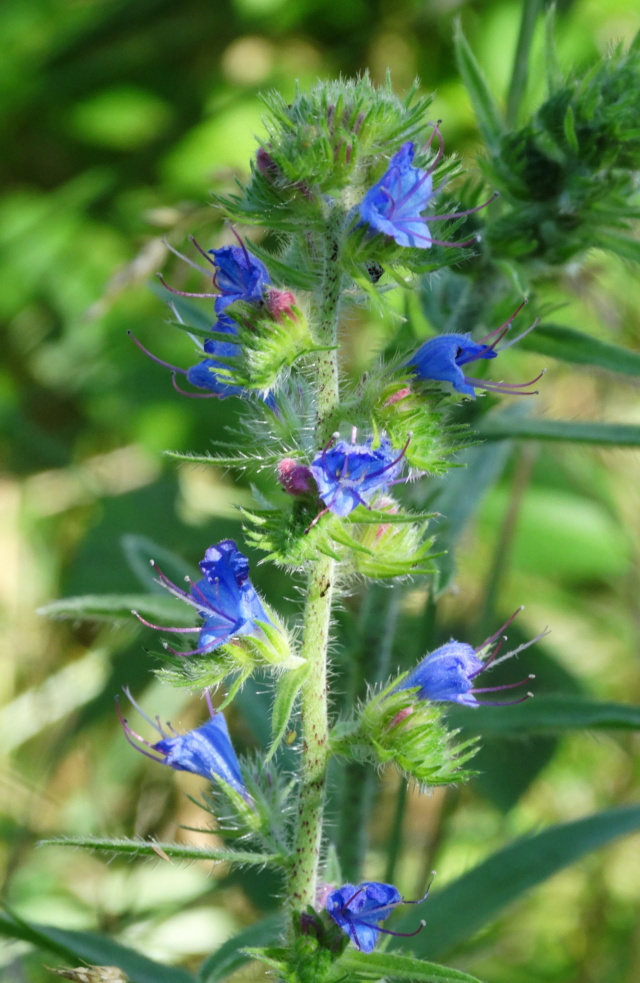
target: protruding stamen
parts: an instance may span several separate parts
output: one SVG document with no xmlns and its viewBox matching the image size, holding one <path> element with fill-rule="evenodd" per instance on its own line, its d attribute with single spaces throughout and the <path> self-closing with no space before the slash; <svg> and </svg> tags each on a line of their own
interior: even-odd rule
<svg viewBox="0 0 640 983">
<path fill-rule="evenodd" d="M 182 253 L 175 248 L 168 242 L 166 238 L 162 239 L 164 245 L 175 255 L 188 265 L 199 272 L 206 276 L 210 276 L 210 271 L 204 268 Z M 193 241 L 192 237 L 189 238 Z"/>
<path fill-rule="evenodd" d="M 403 459 L 405 455 L 412 437 L 412 433 L 410 432 L 404 445 L 400 453 L 397 458 L 377 471 L 367 476 L 368 479 L 374 478 L 393 468 Z"/>
<path fill-rule="evenodd" d="M 210 693 L 210 689 L 206 688 L 204 691 L 204 694 L 208 709 L 212 718 L 216 715 L 216 712 L 213 705 Z"/>
<path fill-rule="evenodd" d="M 487 380 L 478 379 L 465 375 L 464 378 L 467 383 L 473 387 L 485 390 L 488 392 L 495 392 L 510 395 L 538 395 L 539 391 L 524 390 L 524 387 L 534 384 L 547 372 L 544 368 L 535 378 L 526 382 L 516 383 L 495 382 Z"/>
<path fill-rule="evenodd" d="M 182 291 L 168 285 L 161 273 L 157 273 L 156 275 L 164 287 L 170 292 L 176 295 L 189 298 L 208 299 L 216 299 L 220 294 L 192 292 Z"/>
<path fill-rule="evenodd" d="M 486 639 L 484 643 L 476 648 L 475 651 L 478 652 L 482 650 L 495 641 L 511 624 L 520 612 L 524 610 L 524 605 L 520 605 L 499 629 L 492 635 Z M 488 665 L 488 661 L 484 666 Z"/>
<path fill-rule="evenodd" d="M 127 330 L 127 334 L 138 348 L 148 357 L 153 361 L 163 367 L 170 369 L 173 373 L 177 373 L 186 375 L 187 371 L 171 364 L 159 358 L 149 351 L 136 337 L 130 330 Z"/>
<path fill-rule="evenodd" d="M 153 728 L 157 729 L 155 723 L 141 707 L 133 697 L 129 687 L 125 686 L 123 690 L 128 699 L 142 718 Z M 164 732 L 160 729 L 159 733 L 164 737 Z"/>
<path fill-rule="evenodd" d="M 426 221 L 429 222 L 455 219 L 473 214 L 486 207 L 496 199 L 500 194 L 497 190 L 489 199 L 480 205 L 473 208 L 457 212 L 437 215 L 430 215 L 426 216 Z"/>
<path fill-rule="evenodd" d="M 416 936 L 423 930 L 426 925 L 425 920 L 421 920 L 418 928 L 412 932 L 400 932 L 378 926 L 371 926 L 380 932 L 397 937 L 404 937 L 406 938 Z M 360 923 L 364 925 L 369 925 L 366 921 L 361 920 Z"/>
<path fill-rule="evenodd" d="M 206 260 L 211 266 L 216 267 L 215 261 L 212 259 L 210 254 L 202 248 L 193 235 L 189 235 L 189 239 L 194 246 Z M 209 271 L 206 271 L 207 275 L 209 274 Z"/>
<path fill-rule="evenodd" d="M 489 338 L 499 335 L 499 337 L 489 347 L 493 349 L 495 346 L 509 329 L 513 321 L 528 302 L 528 298 L 526 296 L 523 300 L 507 321 L 506 321 L 500 326 L 489 333 L 481 339 L 478 343 L 483 344 L 487 342 Z"/>
<path fill-rule="evenodd" d="M 233 225 L 230 226 L 232 232 L 239 244 L 244 254 L 248 270 L 252 269 L 251 268 L 251 259 L 245 244 Z"/>
<path fill-rule="evenodd" d="M 410 230 L 406 233 L 416 239 L 420 239 L 431 244 L 439 245 L 445 247 L 460 248 L 477 243 L 478 237 L 474 236 L 470 239 L 458 243 L 449 241 L 438 240 L 428 235 L 417 233 L 412 230 Z M 394 220 L 394 224 L 399 227 L 414 224 L 414 219 L 409 219 L 405 220 Z M 424 220 L 427 222 L 432 219 L 428 217 Z"/>
<path fill-rule="evenodd" d="M 513 683 L 490 687 L 474 688 L 470 691 L 474 693 L 495 692 L 512 688 L 516 688 L 526 684 L 527 681 L 535 679 L 535 674 L 530 674 L 524 679 Z"/>
<path fill-rule="evenodd" d="M 148 621 L 139 614 L 135 609 L 130 612 L 145 626 L 159 631 L 185 634 L 192 633 L 199 633 L 201 629 L 199 628 L 181 628 L 156 625 Z"/>
<path fill-rule="evenodd" d="M 527 692 L 524 696 L 516 700 L 504 701 L 484 701 L 479 705 L 484 706 L 508 706 L 517 705 L 524 702 L 529 699 L 534 697 L 533 692 Z"/>
<path fill-rule="evenodd" d="M 341 909 L 341 913 L 348 909 L 349 904 L 365 889 L 362 885 L 361 887 L 357 889 L 353 895 L 349 899 L 349 900 L 344 903 Z"/>
<path fill-rule="evenodd" d="M 501 352 L 512 346 L 520 341 L 536 328 L 540 322 L 540 318 L 538 316 L 528 328 L 495 351 Z"/>
<path fill-rule="evenodd" d="M 437 135 L 439 143 L 435 158 L 428 168 L 427 173 L 429 176 L 433 174 L 444 154 L 444 141 L 439 127 L 443 120 L 437 120 L 433 125 L 432 131 L 425 145 L 425 150 L 430 147 L 434 137 Z"/>
<path fill-rule="evenodd" d="M 525 643 L 519 646 L 514 650 L 507 653 L 494 661 L 491 667 L 494 667 L 506 660 L 514 657 L 551 633 L 549 628 L 545 626 L 545 629 L 532 639 Z"/>
</svg>

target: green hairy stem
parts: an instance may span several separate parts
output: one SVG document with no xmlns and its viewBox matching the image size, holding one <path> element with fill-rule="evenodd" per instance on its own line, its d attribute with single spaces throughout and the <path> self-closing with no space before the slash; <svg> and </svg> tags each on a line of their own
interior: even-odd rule
<svg viewBox="0 0 640 983">
<path fill-rule="evenodd" d="M 309 576 L 301 655 L 312 668 L 300 692 L 300 722 L 302 745 L 299 799 L 294 841 L 294 859 L 288 885 L 288 901 L 296 910 L 315 904 L 322 833 L 328 759 L 327 669 L 327 653 L 335 572 L 335 560 L 322 555 L 317 560 Z M 323 266 L 317 298 L 318 320 L 316 331 L 319 343 L 334 348 L 318 354 L 315 366 L 317 382 L 315 394 L 316 427 L 316 446 L 324 446 L 331 436 L 333 419 L 339 404 L 339 379 L 336 347 L 342 277 L 338 263 L 339 247 L 339 232 L 344 222 L 344 214 L 337 208 L 329 221 L 323 245 Z"/>
</svg>

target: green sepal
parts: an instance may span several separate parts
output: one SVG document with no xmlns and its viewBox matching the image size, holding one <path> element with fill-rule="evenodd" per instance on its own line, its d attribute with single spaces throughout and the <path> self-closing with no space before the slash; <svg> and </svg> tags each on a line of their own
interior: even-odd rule
<svg viewBox="0 0 640 983">
<path fill-rule="evenodd" d="M 387 506 L 371 510 L 359 505 L 348 517 L 341 518 L 329 512 L 317 519 L 323 504 L 313 497 L 291 499 L 288 509 L 240 509 L 246 521 L 245 531 L 247 539 L 253 546 L 266 552 L 270 560 L 285 567 L 304 568 L 315 560 L 319 552 L 341 562 L 353 572 L 376 578 L 381 578 L 431 572 L 431 566 L 426 561 L 432 540 L 424 540 L 424 529 L 432 513 L 413 514 L 386 510 Z M 392 499 L 385 497 L 382 501 L 397 509 Z"/>
<path fill-rule="evenodd" d="M 289 670 L 297 668 L 304 664 L 304 660 L 294 653 L 286 626 L 274 610 L 265 604 L 265 609 L 269 616 L 271 622 L 255 621 L 260 633 L 255 635 L 240 636 L 240 641 L 250 654 L 254 654 L 258 663 L 270 668 L 278 670 Z"/>
<path fill-rule="evenodd" d="M 283 372 L 287 370 L 299 359 L 315 352 L 328 350 L 314 343 L 306 318 L 299 307 L 292 306 L 277 317 L 272 316 L 266 308 L 238 301 L 227 308 L 225 314 L 233 318 L 237 326 L 237 337 L 233 339 L 239 346 L 238 354 L 228 357 L 216 357 L 226 368 L 217 367 L 214 371 L 217 378 L 229 383 L 265 393 L 274 388 Z"/>
<path fill-rule="evenodd" d="M 227 840 L 240 840 L 244 849 L 248 844 L 254 848 L 257 856 L 275 857 L 276 861 L 268 861 L 273 868 L 289 869 L 291 862 L 291 848 L 289 832 L 294 785 L 290 777 L 281 774 L 272 761 L 266 761 L 262 752 L 239 757 L 241 772 L 247 794 L 246 798 L 238 791 L 216 775 L 201 794 L 200 798 L 192 797 L 192 802 L 215 818 L 217 827 Z"/>
<path fill-rule="evenodd" d="M 425 539 L 425 532 L 430 515 L 416 516 L 399 512 L 397 504 L 390 496 L 382 496 L 374 502 L 374 508 L 369 512 L 360 505 L 349 518 L 359 523 L 358 536 L 360 544 L 368 550 L 366 554 L 357 553 L 352 557 L 356 573 L 372 578 L 388 578 L 432 573 L 434 568 L 428 561 L 433 538 Z M 356 517 L 354 513 L 364 513 L 368 518 Z"/>
<path fill-rule="evenodd" d="M 354 719 L 337 723 L 331 734 L 331 745 L 334 752 L 352 760 L 380 764 L 393 764 L 407 777 L 424 786 L 445 785 L 465 780 L 475 774 L 464 766 L 477 751 L 477 738 L 456 741 L 457 730 L 448 730 L 444 716 L 438 705 L 432 702 L 416 699 L 415 690 L 396 690 L 403 677 L 398 677 L 373 695 L 359 710 Z"/>
<path fill-rule="evenodd" d="M 276 970 L 282 979 L 288 971 L 288 950 L 282 947 L 271 946 L 273 947 L 244 947 L 239 951 L 249 959 L 260 962 Z"/>
<path fill-rule="evenodd" d="M 457 66 L 472 103 L 480 130 L 490 148 L 496 148 L 505 128 L 498 107 L 480 67 L 463 33 L 460 20 L 455 20 L 454 41 Z"/>
<path fill-rule="evenodd" d="M 285 735 L 293 710 L 297 696 L 309 673 L 312 666 L 304 661 L 299 667 L 280 676 L 276 684 L 276 692 L 272 712 L 272 742 L 265 760 L 269 761 L 275 753 Z"/>
<path fill-rule="evenodd" d="M 267 553 L 270 560 L 286 567 L 303 568 L 316 559 L 319 552 L 338 561 L 346 560 L 354 550 L 368 552 L 347 529 L 341 520 L 330 512 L 314 523 L 323 505 L 313 498 L 292 499 L 289 505 L 281 510 L 265 509 L 240 510 L 247 523 L 245 531 L 248 542 Z"/>
</svg>

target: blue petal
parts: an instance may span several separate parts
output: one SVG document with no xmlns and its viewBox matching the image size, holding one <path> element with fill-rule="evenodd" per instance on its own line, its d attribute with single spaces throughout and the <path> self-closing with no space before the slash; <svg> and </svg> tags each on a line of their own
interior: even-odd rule
<svg viewBox="0 0 640 983">
<path fill-rule="evenodd" d="M 367 503 L 379 492 L 383 491 L 387 486 L 401 472 L 402 462 L 395 460 L 398 456 L 388 440 L 383 440 L 378 448 L 372 449 L 372 438 L 363 444 L 354 444 L 340 441 L 332 448 L 317 454 L 309 468 L 318 487 L 320 497 L 329 510 L 342 517 L 348 515 L 358 504 Z"/>
<path fill-rule="evenodd" d="M 478 702 L 472 692 L 473 686 L 473 678 L 484 667 L 484 663 L 479 659 L 470 645 L 452 640 L 426 656 L 402 682 L 397 689 L 420 687 L 416 696 L 420 699 L 455 702 L 470 706 L 477 706 Z"/>
<path fill-rule="evenodd" d="M 497 353 L 485 345 L 479 345 L 473 342 L 468 334 L 452 334 L 439 335 L 428 340 L 413 354 L 406 364 L 413 369 L 415 375 L 422 380 L 433 380 L 450 382 L 456 390 L 466 395 L 475 396 L 475 391 L 472 385 L 466 381 L 465 376 L 460 366 L 481 358 L 495 358 Z"/>
<path fill-rule="evenodd" d="M 221 713 L 217 713 L 202 726 L 181 735 L 164 739 L 153 745 L 153 749 L 164 755 L 165 759 L 163 763 L 177 770 L 187 771 L 209 779 L 215 777 L 220 778 L 243 795 L 247 794 L 236 755 L 230 740 L 225 719 Z"/>
<path fill-rule="evenodd" d="M 387 170 L 380 180 L 368 191 L 360 205 L 361 218 L 377 231 L 392 237 L 399 245 L 423 248 L 429 248 L 432 243 L 427 224 L 422 215 L 433 193 L 432 176 L 426 172 L 412 166 L 415 146 L 410 141 L 405 143 L 392 159 Z"/>
<path fill-rule="evenodd" d="M 332 892 L 327 899 L 325 907 L 332 919 L 341 927 L 358 949 L 365 952 L 371 952 L 375 946 L 380 933 L 377 923 L 387 918 L 402 899 L 397 889 L 392 885 L 376 882 L 364 882 L 357 887 L 351 884 L 346 884 Z"/>
<path fill-rule="evenodd" d="M 215 303 L 216 313 L 220 314 L 231 304 L 239 300 L 250 302 L 258 302 L 262 300 L 264 287 L 270 283 L 269 273 L 263 263 L 240 246 L 227 246 L 211 251 L 217 268 L 215 281 L 221 292 Z"/>
<path fill-rule="evenodd" d="M 211 651 L 235 635 L 256 633 L 255 621 L 270 621 L 249 578 L 249 560 L 238 550 L 235 541 L 224 540 L 208 549 L 200 566 L 204 576 L 191 590 L 192 597 L 202 606 L 199 611 L 205 622 L 200 634 L 198 647 Z"/>
</svg>

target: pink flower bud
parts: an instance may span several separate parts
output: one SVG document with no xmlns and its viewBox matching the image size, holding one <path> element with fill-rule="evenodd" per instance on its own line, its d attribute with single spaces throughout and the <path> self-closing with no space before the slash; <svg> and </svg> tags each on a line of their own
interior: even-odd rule
<svg viewBox="0 0 640 983">
<path fill-rule="evenodd" d="M 279 290 L 275 288 L 271 288 L 268 292 L 267 297 L 267 307 L 271 315 L 277 320 L 281 320 L 284 315 L 290 318 L 294 318 L 293 308 L 296 302 L 296 298 L 291 292 L 284 290 Z"/>
</svg>

